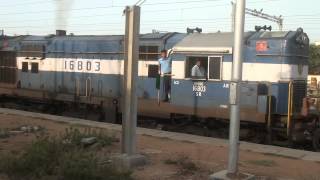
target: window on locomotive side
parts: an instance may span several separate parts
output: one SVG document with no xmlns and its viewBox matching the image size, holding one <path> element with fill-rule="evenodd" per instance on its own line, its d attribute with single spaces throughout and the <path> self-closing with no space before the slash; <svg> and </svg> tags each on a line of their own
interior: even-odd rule
<svg viewBox="0 0 320 180">
<path fill-rule="evenodd" d="M 151 78 L 156 78 L 158 76 L 159 66 L 157 65 L 148 65 L 148 77 Z"/>
<path fill-rule="evenodd" d="M 216 56 L 212 57 L 209 57 L 208 74 L 208 79 L 213 80 L 221 80 L 222 64 L 222 57 Z"/>
<path fill-rule="evenodd" d="M 24 72 L 28 72 L 28 62 L 22 62 L 22 70 L 20 71 Z"/>
<path fill-rule="evenodd" d="M 38 63 L 31 63 L 31 73 L 38 73 L 39 71 Z"/>
<path fill-rule="evenodd" d="M 149 60 L 158 60 L 159 54 L 158 56 L 159 52 L 159 47 L 157 46 L 140 46 L 139 49 L 139 59 L 142 60 L 148 61 Z"/>
<path fill-rule="evenodd" d="M 185 78 L 200 79 L 207 79 L 208 65 L 208 57 L 200 56 L 201 57 L 194 56 L 190 56 L 186 58 L 185 65 Z M 202 73 L 204 75 L 200 77 L 194 76 L 192 76 L 192 69 L 197 67 L 195 67 L 198 61 L 200 61 L 200 65 L 199 69 Z"/>
</svg>

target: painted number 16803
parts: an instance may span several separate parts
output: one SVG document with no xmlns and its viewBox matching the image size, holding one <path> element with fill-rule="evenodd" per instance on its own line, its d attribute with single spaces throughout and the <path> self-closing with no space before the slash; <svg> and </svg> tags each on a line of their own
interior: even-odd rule
<svg viewBox="0 0 320 180">
<path fill-rule="evenodd" d="M 206 86 L 205 84 L 201 82 L 196 82 L 198 83 L 194 83 L 193 86 L 193 92 L 195 92 L 195 95 L 198 96 L 202 96 L 203 93 L 206 92 Z"/>
<path fill-rule="evenodd" d="M 92 71 L 99 72 L 101 69 L 101 63 L 97 61 L 92 61 L 74 60 L 65 60 L 64 63 L 64 68 L 65 70 L 69 70 L 74 71 L 72 70 L 81 71 Z"/>
</svg>

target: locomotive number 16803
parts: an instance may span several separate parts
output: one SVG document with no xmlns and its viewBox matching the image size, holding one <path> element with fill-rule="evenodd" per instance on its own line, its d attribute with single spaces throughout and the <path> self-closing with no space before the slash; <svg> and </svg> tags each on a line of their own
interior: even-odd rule
<svg viewBox="0 0 320 180">
<path fill-rule="evenodd" d="M 101 69 L 101 63 L 98 61 L 80 60 L 64 60 L 64 68 L 65 70 L 74 71 L 92 72 L 99 72 Z"/>
</svg>

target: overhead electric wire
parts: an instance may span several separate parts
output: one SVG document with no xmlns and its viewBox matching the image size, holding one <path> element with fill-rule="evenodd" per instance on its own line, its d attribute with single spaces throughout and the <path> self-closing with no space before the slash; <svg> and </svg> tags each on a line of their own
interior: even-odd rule
<svg viewBox="0 0 320 180">
<path fill-rule="evenodd" d="M 198 24 L 204 23 L 209 24 L 214 23 L 218 23 L 217 26 L 228 26 L 232 24 L 229 16 L 228 18 L 218 18 L 196 19 L 186 19 L 182 18 L 176 19 L 157 20 L 147 21 L 141 21 L 141 27 L 148 27 L 153 25 L 153 24 L 158 26 L 154 29 L 160 28 L 164 28 L 161 24 L 162 21 L 169 25 L 171 24 L 176 26 L 168 26 L 165 28 L 177 28 L 184 27 L 188 25 L 192 26 L 195 24 L 200 23 Z M 213 7 L 230 6 L 230 4 L 214 4 L 216 5 L 198 6 L 184 7 L 168 9 L 152 10 L 142 10 L 142 14 L 147 13 L 155 13 L 179 10 L 182 11 L 190 9 Z M 180 1 L 166 2 L 146 3 L 141 6 L 146 6 L 166 5 L 171 4 L 193 4 L 205 2 L 219 2 L 223 0 L 192 0 L 188 1 Z M 293 18 L 296 22 L 304 21 L 304 24 L 313 23 L 309 21 L 320 19 L 315 17 L 308 17 L 310 16 L 315 16 L 311 14 L 290 15 L 288 16 L 284 15 L 285 19 Z M 44 11 L 47 12 L 55 12 L 59 13 L 61 11 L 74 11 L 87 10 L 117 8 L 124 8 L 125 6 L 116 5 L 114 6 L 108 6 L 90 7 L 71 9 L 56 10 Z M 82 26 L 98 26 L 119 25 L 123 25 L 123 23 L 108 23 L 105 22 L 101 23 L 79 24 L 58 24 L 54 26 L 61 26 L 76 27 L 78 26 L 82 28 Z M 119 13 L 101 14 L 82 16 L 76 16 L 77 19 L 94 17 L 112 15 L 110 16 L 122 14 L 119 9 Z M 2 27 L 10 29 L 26 28 L 41 28 L 45 26 L 49 27 L 52 25 L 37 26 L 33 26 L 28 25 L 24 26 L 14 26 Z M 28 20 L 34 22 L 40 22 L 46 20 L 54 19 L 53 17 L 48 19 L 40 19 Z M 247 17 L 247 23 L 253 23 L 255 17 Z M 264 0 L 260 1 L 249 2 L 251 3 L 255 3 L 270 2 L 270 0 Z M 19 12 L 13 14 L 25 14 L 30 12 Z M 286 23 L 286 20 L 284 25 L 296 25 L 294 24 Z M 10 15 L 10 13 L 5 13 L 0 15 Z M 39 11 L 35 12 L 35 11 L 30 13 L 39 13 Z M 19 22 L 29 22 L 27 20 Z M 109 27 L 106 31 L 111 29 Z M 302 17 L 300 18 L 294 18 L 295 17 Z M 209 29 L 211 27 L 205 27 Z M 76 30 L 71 32 L 77 32 Z M 219 19 L 222 21 L 217 21 Z M 14 22 L 13 20 L 9 22 Z M 258 22 L 263 22 L 262 20 Z M 181 24 L 180 26 L 176 24 Z M 82 32 L 83 30 L 78 31 Z M 182 24 L 186 24 L 185 26 Z M 273 0 L 278 1 L 280 0 Z"/>
<path fill-rule="evenodd" d="M 39 1 L 34 1 L 28 2 L 28 1 L 26 2 L 14 4 L 4 4 L 2 3 L 0 7 L 0 8 L 4 8 L 11 7 L 21 6 L 24 5 L 22 6 L 29 5 L 42 5 L 42 3 L 53 3 L 55 1 L 64 1 L 62 0 L 56 0 L 52 1 L 44 0 L 37 0 Z"/>
<path fill-rule="evenodd" d="M 32 11 L 20 12 L 4 13 L 0 14 L 0 16 L 9 15 L 26 14 L 43 13 L 67 11 L 71 11 L 88 10 L 104 9 L 115 8 L 123 8 L 126 6 L 122 5 L 113 5 L 109 6 L 105 6 L 89 7 L 82 8 L 70 9 L 54 10 Z M 213 2 L 218 1 L 222 1 L 220 0 L 199 0 L 195 1 L 187 1 L 169 2 L 163 3 L 145 4 L 142 5 L 151 5 L 168 4 L 179 4 L 183 2 L 184 2 L 184 4 L 199 2 L 206 2 L 210 1 Z"/>
<path fill-rule="evenodd" d="M 145 10 L 141 12 L 144 13 L 151 13 L 158 12 L 156 13 L 162 12 L 178 10 L 195 9 L 200 8 L 217 7 L 221 6 L 225 6 L 228 4 L 220 4 L 216 5 L 205 6 L 189 7 L 185 7 L 170 9 L 151 10 Z M 34 21 L 32 22 L 39 21 L 54 19 L 55 18 L 47 18 L 43 19 L 31 19 L 19 21 L 9 21 L 12 22 L 27 22 Z M 109 15 L 119 15 L 121 12 L 117 13 L 103 14 L 96 15 L 82 16 L 77 16 L 77 20 L 78 19 L 82 17 L 93 17 Z M 73 10 L 82 10 L 102 8 L 106 8 L 119 7 L 119 6 L 107 6 L 109 7 L 96 7 L 88 8 L 70 9 Z M 266 0 L 261 0 L 263 1 L 256 1 L 250 3 L 255 3 L 266 2 Z M 199 1 L 184 1 L 187 2 L 201 2 Z M 212 2 L 220 1 L 221 0 L 216 0 Z M 204 1 L 210 1 L 208 0 L 201 0 Z M 1 15 L 8 15 L 6 14 L 0 14 Z M 181 1 L 179 2 L 175 2 L 177 3 L 183 2 Z M 158 3 L 152 3 L 155 5 Z M 27 12 L 23 12 L 24 15 Z M 275 1 L 279 1 L 277 0 L 272 0 Z M 64 10 L 59 10 L 62 11 L 66 11 Z M 7 22 L 3 22 L 1 23 L 5 23 Z M 175 3 L 174 2 L 170 2 L 173 3 Z M 15 16 L 17 14 L 16 12 Z M 213 0 L 209 0 L 211 1 Z M 271 0 L 267 0 L 269 1 Z M 151 5 L 150 3 L 149 5 Z M 120 6 L 122 7 L 124 6 Z"/>
<path fill-rule="evenodd" d="M 0 14 L 0 16 L 11 15 L 26 14 L 43 13 L 67 11 L 71 11 L 88 10 L 102 9 L 117 8 L 123 8 L 127 5 L 108 5 L 110 6 L 106 6 L 88 7 L 71 9 L 53 10 L 34 11 L 16 12 L 4 13 Z M 142 6 L 152 6 L 156 5 L 181 4 L 199 3 L 208 2 L 216 2 L 225 1 L 223 0 L 195 0 L 191 1 L 178 1 L 166 2 L 148 3 L 143 4 Z M 280 1 L 278 0 L 268 0 L 271 1 Z M 260 2 L 263 2 L 267 0 L 264 0 Z M 252 2 L 250 3 L 254 3 L 256 2 Z M 62 0 L 58 0 L 60 1 Z"/>
</svg>

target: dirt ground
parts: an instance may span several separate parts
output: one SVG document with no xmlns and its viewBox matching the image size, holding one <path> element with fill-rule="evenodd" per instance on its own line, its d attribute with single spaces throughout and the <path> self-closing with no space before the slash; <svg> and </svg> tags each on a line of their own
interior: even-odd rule
<svg viewBox="0 0 320 180">
<path fill-rule="evenodd" d="M 226 168 L 228 150 L 223 147 L 219 147 L 212 145 L 187 142 L 175 141 L 165 138 L 160 138 L 142 135 L 138 137 L 138 147 L 140 152 L 148 157 L 148 164 L 133 171 L 133 178 L 140 180 L 186 180 L 184 179 L 197 180 L 208 179 L 208 176 L 214 172 L 222 170 Z M 320 180 L 320 163 L 306 161 L 271 155 L 255 153 L 248 151 L 241 151 L 239 167 L 241 171 L 251 173 L 260 176 L 267 176 L 271 179 L 277 177 L 301 180 Z M 23 125 L 43 126 L 50 135 L 56 135 L 64 131 L 70 125 L 66 124 L 53 122 L 48 120 L 23 117 L 12 115 L 0 114 L 0 128 L 3 129 L 9 128 L 10 129 L 19 127 Z M 13 152 L 19 152 L 23 147 L 32 142 L 35 137 L 33 134 L 19 134 L 6 138 L 0 139 L 0 153 Z M 111 147 L 113 152 L 120 151 L 120 143 L 116 143 Z"/>
</svg>

